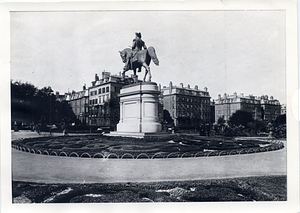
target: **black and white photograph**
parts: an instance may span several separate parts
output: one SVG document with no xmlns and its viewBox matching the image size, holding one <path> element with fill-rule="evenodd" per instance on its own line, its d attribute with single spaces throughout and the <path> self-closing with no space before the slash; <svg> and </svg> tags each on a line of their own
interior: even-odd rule
<svg viewBox="0 0 300 213">
<path fill-rule="evenodd" d="M 161 2 L 123 2 L 12 4 L 2 5 L 6 38 L 7 54 L 1 58 L 5 74 L 2 87 L 7 93 L 2 104 L 1 134 L 1 203 L 8 201 L 3 207 L 3 212 L 34 211 L 56 211 L 61 212 L 88 211 L 120 211 L 175 212 L 204 210 L 210 212 L 299 212 L 299 176 L 297 24 L 297 2 L 280 0 L 275 2 L 263 1 L 254 3 L 231 1 L 207 1 Z"/>
</svg>

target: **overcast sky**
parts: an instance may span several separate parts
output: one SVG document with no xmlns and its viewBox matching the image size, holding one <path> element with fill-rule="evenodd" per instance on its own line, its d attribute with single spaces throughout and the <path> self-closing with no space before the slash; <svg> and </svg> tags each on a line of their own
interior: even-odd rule
<svg viewBox="0 0 300 213">
<path fill-rule="evenodd" d="M 188 83 L 193 87 L 198 84 L 199 89 L 207 87 L 213 100 L 220 94 L 244 93 L 246 95 L 252 94 L 256 96 L 265 95 L 273 96 L 282 103 L 286 103 L 285 88 L 285 62 L 285 11 L 94 11 L 92 12 L 11 12 L 11 79 L 32 83 L 38 87 L 51 86 L 53 90 L 62 93 L 73 90 L 79 91 L 85 83 L 89 86 L 96 72 L 100 77 L 103 70 L 116 74 L 122 71 L 123 65 L 118 51 L 131 45 L 135 32 L 141 32 L 142 38 L 148 47 L 153 45 L 160 61 L 160 65 L 149 64 L 153 75 L 152 80 L 164 86 L 171 81 L 176 85 L 183 83 L 186 87 Z M 142 79 L 144 71 L 138 77 Z"/>
</svg>

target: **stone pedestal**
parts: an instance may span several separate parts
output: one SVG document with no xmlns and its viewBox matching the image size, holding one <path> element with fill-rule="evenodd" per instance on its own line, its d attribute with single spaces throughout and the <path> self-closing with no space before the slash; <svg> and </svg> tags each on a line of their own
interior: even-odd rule
<svg viewBox="0 0 300 213">
<path fill-rule="evenodd" d="M 141 82 L 139 83 L 125 86 L 121 89 L 119 97 L 120 97 L 120 120 L 117 126 L 117 133 L 128 133 L 124 135 L 127 135 L 130 133 L 156 133 L 161 132 L 162 128 L 158 118 L 158 95 L 160 94 L 157 84 L 153 82 Z"/>
</svg>

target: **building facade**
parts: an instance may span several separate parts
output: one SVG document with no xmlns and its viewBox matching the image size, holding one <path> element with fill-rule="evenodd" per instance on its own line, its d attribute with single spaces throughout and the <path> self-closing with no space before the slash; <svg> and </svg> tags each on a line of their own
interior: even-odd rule
<svg viewBox="0 0 300 213">
<path fill-rule="evenodd" d="M 286 106 L 287 105 L 283 104 L 281 106 L 281 114 L 286 114 Z"/>
<path fill-rule="evenodd" d="M 279 101 L 273 98 L 271 95 L 269 100 L 267 95 L 264 96 L 261 96 L 262 115 L 262 119 L 266 121 L 274 121 L 281 113 L 281 105 Z"/>
<path fill-rule="evenodd" d="M 61 101 L 67 101 L 68 103 L 71 107 L 75 115 L 81 124 L 88 124 L 89 114 L 89 107 L 88 103 L 89 99 L 88 90 L 85 85 L 84 87 L 83 85 L 83 90 L 78 92 L 72 91 L 74 92 L 68 93 L 63 94 L 65 95 L 59 95 L 58 91 L 56 94 L 56 100 Z"/>
<path fill-rule="evenodd" d="M 241 110 L 249 112 L 252 114 L 253 119 L 258 120 L 271 121 L 276 119 L 278 115 L 280 115 L 281 111 L 281 107 L 279 101 L 274 99 L 271 95 L 270 100 L 267 95 L 263 95 L 259 97 L 251 95 L 245 97 L 242 93 L 238 96 L 236 92 L 232 95 L 227 95 L 226 92 L 222 98 L 220 94 L 215 101 L 215 122 L 221 117 L 223 117 L 225 121 L 228 121 L 232 114 L 236 112 L 237 110 Z"/>
<path fill-rule="evenodd" d="M 120 115 L 119 98 L 118 96 L 122 87 L 129 84 L 133 82 L 133 78 L 126 76 L 123 81 L 121 74 L 117 75 L 112 75 L 108 72 L 103 71 L 101 78 L 95 73 L 95 79 L 91 82 L 91 86 L 87 88 L 84 84 L 83 90 L 78 92 L 65 93 L 64 95 L 59 95 L 59 93 L 56 93 L 56 99 L 59 101 L 67 101 L 79 121 L 81 125 L 86 125 L 108 127 L 114 128 L 119 121 Z"/>
<path fill-rule="evenodd" d="M 82 91 L 71 93 L 67 95 L 66 100 L 72 108 L 73 111 L 77 118 L 80 122 L 80 124 L 88 124 L 89 111 L 88 102 L 89 98 L 88 94 L 88 90 L 84 88 Z"/>
<path fill-rule="evenodd" d="M 215 104 L 214 100 L 210 102 L 210 122 L 211 124 L 215 123 Z"/>
<path fill-rule="evenodd" d="M 205 87 L 203 92 L 197 88 L 199 87 L 195 85 L 195 88 L 191 88 L 189 84 L 186 88 L 181 83 L 179 87 L 174 85 L 170 82 L 168 87 L 164 86 L 161 90 L 161 96 L 163 105 L 163 109 L 168 111 L 171 117 L 174 121 L 174 125 L 177 127 L 189 128 L 199 126 L 199 123 L 210 123 L 210 106 L 211 106 L 209 93 Z"/>
<path fill-rule="evenodd" d="M 104 126 L 108 127 L 115 128 L 117 123 L 118 123 L 120 118 L 120 114 L 119 97 L 118 96 L 122 87 L 132 82 L 132 78 L 127 76 L 125 77 L 125 81 L 122 81 L 122 77 L 121 74 L 117 75 L 112 75 L 108 72 L 102 72 L 102 76 L 103 77 L 99 78 L 96 73 L 95 79 L 92 84 L 88 89 L 89 99 L 89 124 L 93 126 Z"/>
</svg>

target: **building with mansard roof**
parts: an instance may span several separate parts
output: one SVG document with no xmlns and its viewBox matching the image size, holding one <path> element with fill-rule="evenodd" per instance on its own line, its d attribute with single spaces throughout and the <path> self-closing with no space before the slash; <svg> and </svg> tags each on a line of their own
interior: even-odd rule
<svg viewBox="0 0 300 213">
<path fill-rule="evenodd" d="M 236 112 L 237 110 L 241 110 L 249 112 L 252 114 L 253 119 L 258 120 L 271 121 L 276 119 L 279 114 L 280 116 L 281 110 L 281 106 L 279 101 L 275 99 L 271 95 L 270 100 L 267 95 L 263 95 L 259 97 L 251 95 L 245 97 L 242 92 L 239 96 L 236 92 L 232 95 L 228 95 L 225 93 L 222 98 L 220 93 L 215 101 L 215 118 L 216 122 L 220 117 L 223 117 L 225 121 L 228 121 L 232 114 Z"/>
<path fill-rule="evenodd" d="M 119 121 L 120 117 L 120 113 L 119 98 L 120 91 L 123 86 L 127 85 L 133 81 L 132 77 L 126 76 L 124 82 L 122 79 L 121 73 L 118 75 L 111 75 L 110 72 L 103 71 L 100 79 L 96 73 L 95 80 L 91 82 L 91 86 L 88 88 L 89 100 L 89 119 L 90 125 L 99 126 L 104 126 L 114 128 Z"/>
<path fill-rule="evenodd" d="M 171 81 L 168 87 L 164 86 L 161 90 L 161 96 L 163 104 L 163 109 L 168 111 L 170 115 L 174 121 L 174 125 L 178 127 L 187 128 L 193 128 L 197 126 L 201 123 L 210 123 L 211 118 L 210 117 L 210 108 L 211 110 L 210 96 L 207 88 L 205 86 L 204 90 L 199 90 L 197 85 L 192 89 L 189 84 L 185 88 L 182 83 L 178 86 L 173 85 Z"/>
</svg>

